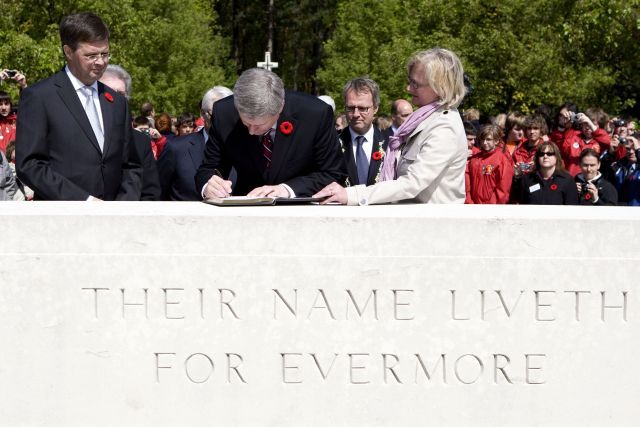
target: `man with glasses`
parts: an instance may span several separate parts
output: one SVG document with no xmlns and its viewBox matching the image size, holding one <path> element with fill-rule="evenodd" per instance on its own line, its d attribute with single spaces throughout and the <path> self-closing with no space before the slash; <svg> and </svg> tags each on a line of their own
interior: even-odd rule
<svg viewBox="0 0 640 427">
<path fill-rule="evenodd" d="M 129 110 L 125 97 L 98 81 L 104 72 L 110 59 L 109 44 L 109 30 L 101 18 L 92 13 L 79 13 L 66 16 L 61 20 L 60 33 L 62 48 L 67 64 L 63 70 L 33 86 L 27 88 L 22 92 L 17 126 L 16 149 L 16 162 L 18 178 L 34 190 L 36 200 L 139 200 L 141 191 L 141 167 L 133 154 L 133 141 Z"/>
<path fill-rule="evenodd" d="M 343 149 L 343 154 L 348 173 L 348 186 L 361 185 L 372 185 L 377 182 L 387 142 L 381 131 L 372 124 L 378 109 L 380 101 L 379 88 L 376 82 L 368 78 L 360 77 L 348 81 L 343 89 L 343 97 L 348 125 L 340 134 L 340 139 Z"/>
<path fill-rule="evenodd" d="M 206 145 L 204 160 L 196 175 L 195 181 L 198 192 L 205 198 L 223 198 L 232 195 L 247 195 L 251 197 L 309 197 L 333 181 L 343 182 L 345 174 L 339 146 L 334 128 L 334 116 L 331 107 L 314 96 L 285 90 L 282 80 L 272 72 L 261 68 L 254 68 L 244 71 L 234 85 L 234 94 L 215 103 L 212 112 L 212 124 L 209 130 L 209 141 Z M 233 188 L 229 177 L 232 167 L 237 171 L 237 180 Z"/>
</svg>

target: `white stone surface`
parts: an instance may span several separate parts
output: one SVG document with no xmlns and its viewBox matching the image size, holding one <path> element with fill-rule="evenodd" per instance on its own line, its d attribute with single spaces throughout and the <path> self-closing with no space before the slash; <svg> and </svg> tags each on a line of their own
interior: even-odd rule
<svg viewBox="0 0 640 427">
<path fill-rule="evenodd" d="M 0 258 L 0 425 L 33 426 L 258 425 L 635 425 L 640 417 L 640 368 L 636 361 L 640 348 L 640 301 L 637 282 L 640 253 L 640 211 L 633 208 L 491 206 L 391 206 L 347 207 L 327 206 L 219 208 L 197 203 L 5 203 L 0 204 L 0 220 L 4 224 Z M 282 301 L 281 296 L 293 307 L 297 291 L 296 317 Z M 416 355 L 420 357 L 431 376 L 427 379 Z M 373 289 L 377 300 L 377 314 L 373 309 Z M 351 296 L 363 311 L 359 317 Z"/>
</svg>

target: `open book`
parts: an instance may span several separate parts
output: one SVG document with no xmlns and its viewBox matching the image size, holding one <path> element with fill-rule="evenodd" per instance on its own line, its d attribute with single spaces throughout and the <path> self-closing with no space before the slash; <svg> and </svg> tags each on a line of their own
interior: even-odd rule
<svg viewBox="0 0 640 427">
<path fill-rule="evenodd" d="M 282 205 L 293 204 L 307 204 L 320 202 L 326 198 L 299 197 L 297 198 L 285 198 L 263 197 L 233 196 L 225 198 L 210 198 L 203 200 L 205 203 L 217 206 L 257 206 L 274 205 L 278 204 Z"/>
</svg>

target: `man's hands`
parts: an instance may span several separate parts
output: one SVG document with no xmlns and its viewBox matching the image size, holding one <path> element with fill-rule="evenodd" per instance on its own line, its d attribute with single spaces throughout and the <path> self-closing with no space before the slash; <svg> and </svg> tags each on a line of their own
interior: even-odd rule
<svg viewBox="0 0 640 427">
<path fill-rule="evenodd" d="M 272 186 L 267 185 L 265 186 L 257 187 L 247 194 L 248 197 L 278 197 L 289 198 L 290 196 L 289 192 L 286 187 L 282 185 L 278 185 Z"/>
<path fill-rule="evenodd" d="M 209 180 L 205 186 L 203 194 L 204 198 L 225 198 L 231 195 L 232 188 L 232 184 L 230 180 L 225 180 L 218 175 L 214 174 Z"/>
</svg>

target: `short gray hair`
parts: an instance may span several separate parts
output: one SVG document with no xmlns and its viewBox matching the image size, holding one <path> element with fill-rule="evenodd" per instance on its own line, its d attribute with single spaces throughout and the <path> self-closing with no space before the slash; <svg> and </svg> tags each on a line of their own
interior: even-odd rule
<svg viewBox="0 0 640 427">
<path fill-rule="evenodd" d="M 212 108 L 213 104 L 220 99 L 224 98 L 228 96 L 233 95 L 233 92 L 228 88 L 224 86 L 215 86 L 206 91 L 202 99 L 201 106 L 201 110 L 205 112 L 209 112 Z"/>
<path fill-rule="evenodd" d="M 354 91 L 356 94 L 371 93 L 373 102 L 373 107 L 378 107 L 380 103 L 379 85 L 373 80 L 367 77 L 359 77 L 351 80 L 346 83 L 344 87 L 342 92 L 343 98 L 344 103 L 346 104 L 346 99 L 348 91 Z"/>
<path fill-rule="evenodd" d="M 410 74 L 414 66 L 420 63 L 424 66 L 424 82 L 430 86 L 440 98 L 441 104 L 446 108 L 456 108 L 462 101 L 466 93 L 466 89 L 464 85 L 464 72 L 462 64 L 458 56 L 453 52 L 449 50 L 441 48 L 433 48 L 425 51 L 418 52 L 409 59 L 407 66 L 407 71 Z"/>
<path fill-rule="evenodd" d="M 129 73 L 122 67 L 118 65 L 112 64 L 108 64 L 102 76 L 106 75 L 104 74 L 109 74 L 120 80 L 124 82 L 125 86 L 125 92 L 126 92 L 125 96 L 128 100 L 131 96 L 132 90 L 132 79 Z"/>
<path fill-rule="evenodd" d="M 260 117 L 273 116 L 278 115 L 282 110 L 284 103 L 285 92 L 282 80 L 274 72 L 259 68 L 253 68 L 243 72 L 234 85 L 234 104 L 239 113 L 244 115 L 252 119 Z"/>
</svg>

